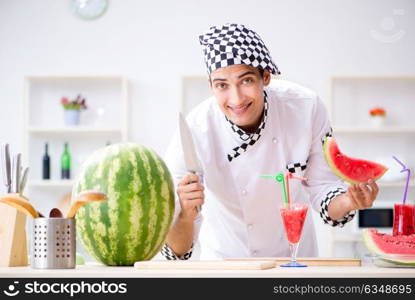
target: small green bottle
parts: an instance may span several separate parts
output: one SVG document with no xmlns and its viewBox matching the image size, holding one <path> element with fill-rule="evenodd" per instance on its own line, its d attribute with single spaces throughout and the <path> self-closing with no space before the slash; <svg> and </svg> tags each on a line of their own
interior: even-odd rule
<svg viewBox="0 0 415 300">
<path fill-rule="evenodd" d="M 64 147 L 64 151 L 61 157 L 61 179 L 70 179 L 71 158 L 68 148 L 68 144 L 69 143 L 65 142 Z"/>
</svg>

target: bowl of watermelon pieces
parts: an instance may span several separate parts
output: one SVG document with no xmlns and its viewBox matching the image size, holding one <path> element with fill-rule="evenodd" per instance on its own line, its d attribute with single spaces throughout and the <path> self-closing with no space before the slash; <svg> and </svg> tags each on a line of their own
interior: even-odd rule
<svg viewBox="0 0 415 300">
<path fill-rule="evenodd" d="M 376 229 L 372 228 L 363 229 L 362 236 L 363 241 L 370 254 L 367 255 L 377 267 L 390 267 L 415 268 L 415 234 L 407 235 L 392 235 L 378 232 Z"/>
<path fill-rule="evenodd" d="M 409 262 L 415 262 L 415 255 L 407 254 L 408 255 L 394 254 L 374 254 L 370 253 L 365 256 L 372 260 L 372 263 L 376 266 L 380 267 L 393 268 L 415 268 L 415 264 Z M 408 262 L 410 263 L 405 263 Z"/>
</svg>

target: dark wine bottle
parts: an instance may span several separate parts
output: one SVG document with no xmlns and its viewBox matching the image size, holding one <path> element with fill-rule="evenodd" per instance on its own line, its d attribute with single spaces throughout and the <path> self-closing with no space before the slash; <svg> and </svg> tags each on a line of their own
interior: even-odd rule
<svg viewBox="0 0 415 300">
<path fill-rule="evenodd" d="M 61 157 L 61 178 L 64 179 L 70 179 L 71 160 L 71 157 L 69 153 L 68 147 L 68 143 L 65 143 L 64 146 L 64 151 Z"/>
<path fill-rule="evenodd" d="M 42 179 L 50 179 L 50 157 L 48 153 L 48 143 L 45 143 L 45 152 L 43 156 L 42 163 Z"/>
</svg>

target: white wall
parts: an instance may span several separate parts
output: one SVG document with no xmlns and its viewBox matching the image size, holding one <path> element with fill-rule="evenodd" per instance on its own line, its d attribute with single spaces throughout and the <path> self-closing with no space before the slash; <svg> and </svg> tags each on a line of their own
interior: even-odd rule
<svg viewBox="0 0 415 300">
<path fill-rule="evenodd" d="M 326 101 L 328 96 L 329 78 L 333 75 L 413 75 L 415 71 L 415 2 L 411 0 L 352 0 L 278 1 L 274 0 L 236 1 L 211 0 L 207 1 L 156 1 L 110 0 L 109 9 L 103 17 L 94 21 L 81 21 L 70 12 L 69 1 L 43 0 L 0 0 L 0 143 L 8 141 L 15 150 L 22 146 L 22 128 L 20 118 L 22 113 L 23 75 L 72 74 L 119 74 L 129 77 L 131 91 L 130 134 L 131 140 L 150 146 L 162 154 L 175 127 L 179 101 L 181 93 L 181 75 L 205 74 L 202 54 L 198 42 L 198 34 L 214 24 L 229 22 L 241 22 L 256 30 L 263 38 L 285 78 L 299 82 L 316 90 Z M 391 43 L 372 36 L 373 30 L 390 37 L 395 32 L 403 31 L 403 37 Z"/>
</svg>

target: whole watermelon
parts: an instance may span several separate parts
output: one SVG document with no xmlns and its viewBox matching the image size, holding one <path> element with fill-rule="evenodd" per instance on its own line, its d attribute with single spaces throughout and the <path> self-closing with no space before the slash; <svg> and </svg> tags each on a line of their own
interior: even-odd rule
<svg viewBox="0 0 415 300">
<path fill-rule="evenodd" d="M 107 265 L 133 265 L 135 261 L 148 260 L 155 256 L 164 243 L 173 218 L 174 210 L 174 189 L 171 175 L 162 159 L 153 151 L 141 145 L 130 143 L 120 143 L 111 145 L 96 151 L 85 162 L 73 188 L 73 197 L 80 192 L 86 190 L 97 190 L 106 194 L 108 201 L 99 203 L 88 203 L 79 209 L 76 216 L 77 233 L 88 253 L 99 261 Z"/>
</svg>

